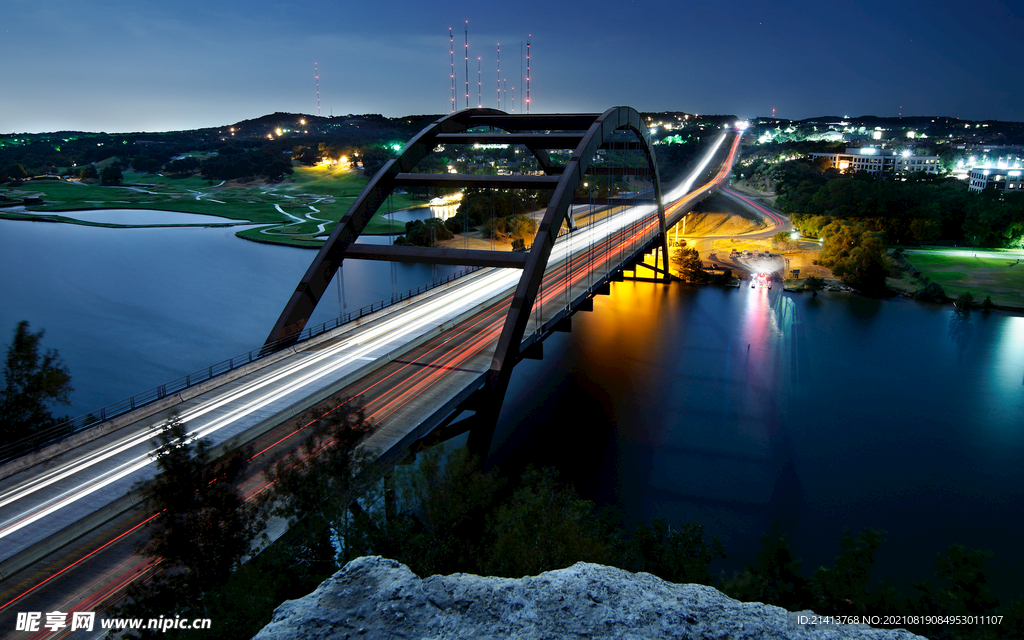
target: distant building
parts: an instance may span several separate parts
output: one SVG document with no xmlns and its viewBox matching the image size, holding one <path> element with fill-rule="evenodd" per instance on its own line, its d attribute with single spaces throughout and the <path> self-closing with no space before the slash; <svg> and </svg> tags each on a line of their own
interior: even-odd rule
<svg viewBox="0 0 1024 640">
<path fill-rule="evenodd" d="M 1019 191 L 1022 187 L 1022 169 L 976 167 L 971 170 L 969 176 L 969 189 L 978 192 L 991 188 L 1007 193 Z"/>
<path fill-rule="evenodd" d="M 939 156 L 921 156 L 906 154 L 901 154 L 896 156 L 895 171 L 898 174 L 920 172 L 935 174 L 939 174 Z"/>
<path fill-rule="evenodd" d="M 911 155 L 908 151 L 897 155 L 894 149 L 883 149 L 872 147 L 862 147 L 860 148 L 847 148 L 845 153 L 811 153 L 812 159 L 825 158 L 830 160 L 831 166 L 844 173 L 865 172 L 877 175 L 890 174 L 902 174 L 916 172 L 923 172 L 935 174 L 939 173 L 939 156 L 923 156 Z"/>
</svg>

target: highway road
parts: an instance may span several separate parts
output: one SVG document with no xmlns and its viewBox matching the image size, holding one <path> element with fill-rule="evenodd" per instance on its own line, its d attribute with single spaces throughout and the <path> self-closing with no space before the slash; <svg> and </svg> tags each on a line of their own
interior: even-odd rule
<svg viewBox="0 0 1024 640">
<path fill-rule="evenodd" d="M 767 226 L 765 229 L 737 234 L 705 235 L 688 235 L 680 236 L 699 251 L 706 265 L 714 264 L 721 268 L 730 268 L 737 277 L 750 279 L 761 273 L 765 273 L 775 282 L 782 282 L 785 268 L 785 258 L 775 253 L 772 257 L 719 254 L 714 248 L 714 240 L 728 239 L 767 240 L 780 231 L 790 232 L 794 229 L 791 221 L 782 213 L 764 205 L 725 186 L 727 183 L 723 176 L 723 184 L 719 190 L 720 194 L 762 217 Z"/>
<path fill-rule="evenodd" d="M 520 270 L 485 269 L 379 315 L 376 321 L 348 329 L 331 340 L 312 345 L 297 345 L 293 356 L 174 407 L 191 430 L 215 445 L 249 440 L 255 452 L 252 472 L 242 487 L 249 498 L 263 492 L 262 464 L 279 452 L 291 450 L 301 438 L 301 424 L 280 416 L 318 396 L 336 396 L 338 405 L 357 401 L 379 428 L 370 443 L 381 451 L 402 439 L 402 434 L 388 434 L 395 425 L 414 421 L 438 405 L 427 406 L 433 393 L 443 398 L 479 380 L 488 367 Z M 0 481 L 0 560 L 7 560 L 90 516 L 119 502 L 129 506 L 140 498 L 131 488 L 153 477 L 155 470 L 149 455 L 153 433 L 169 417 L 169 410 Z M 4 574 L 0 589 L 0 634 L 8 633 L 16 611 L 100 610 L 119 597 L 127 584 L 152 570 L 148 561 L 132 553 L 143 538 L 142 525 L 150 516 L 139 509 L 125 509 L 102 526 L 19 571 Z M 633 247 L 657 233 L 657 219 L 652 205 L 628 208 L 558 239 L 535 311 L 537 323 L 568 300 Z M 713 173 L 710 183 L 723 178 L 729 171 L 705 163 L 691 174 L 687 187 Z M 684 206 L 693 196 L 683 196 L 673 207 Z M 735 153 L 735 143 L 723 164 L 728 165 Z M 707 158 L 722 155 L 716 146 Z"/>
</svg>

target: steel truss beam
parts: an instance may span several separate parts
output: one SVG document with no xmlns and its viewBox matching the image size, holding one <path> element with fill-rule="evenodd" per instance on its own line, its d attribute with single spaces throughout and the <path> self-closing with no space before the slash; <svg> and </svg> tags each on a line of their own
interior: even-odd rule
<svg viewBox="0 0 1024 640">
<path fill-rule="evenodd" d="M 600 149 L 635 149 L 644 151 L 647 169 L 653 177 L 653 190 L 640 199 L 657 202 L 662 256 L 668 256 L 665 214 L 658 171 L 649 134 L 638 112 L 630 107 L 614 107 L 601 114 L 512 115 L 493 109 L 465 110 L 440 119 L 419 133 L 403 148 L 398 157 L 389 161 L 372 179 L 336 227 L 307 270 L 267 339 L 266 346 L 287 344 L 300 333 L 344 259 L 349 258 L 523 268 L 488 374 L 484 395 L 477 404 L 476 423 L 489 433 L 496 423 L 514 365 L 521 359 L 520 347 L 555 240 L 563 224 L 576 228 L 569 211 L 576 191 Z M 411 186 L 454 186 L 554 190 L 529 253 L 371 246 L 354 243 L 379 207 L 396 188 Z M 487 176 L 413 173 L 414 167 L 440 144 L 473 144 L 478 143 L 524 145 L 536 157 L 547 176 Z M 553 164 L 546 149 L 574 149 L 567 164 Z M 618 131 L 633 132 L 635 141 L 612 139 Z M 599 164 L 592 168 L 599 174 L 607 173 Z"/>
<path fill-rule="evenodd" d="M 473 448 L 485 456 L 507 390 L 513 368 L 520 358 L 519 350 L 550 254 L 578 187 L 591 164 L 598 149 L 610 140 L 616 131 L 627 130 L 634 132 L 645 155 L 649 169 L 654 178 L 654 198 L 657 203 L 663 256 L 668 256 L 665 214 L 658 171 L 649 133 L 638 112 L 629 107 L 613 107 L 597 117 L 589 127 L 569 161 L 541 222 L 523 274 L 517 287 L 488 375 L 488 405 L 480 414 L 479 427 Z"/>
</svg>

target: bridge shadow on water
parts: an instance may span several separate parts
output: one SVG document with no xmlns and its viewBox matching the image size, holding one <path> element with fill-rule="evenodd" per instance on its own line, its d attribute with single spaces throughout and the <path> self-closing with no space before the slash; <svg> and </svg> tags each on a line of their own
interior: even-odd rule
<svg viewBox="0 0 1024 640">
<path fill-rule="evenodd" d="M 721 536 L 729 558 L 712 570 L 736 571 L 757 553 L 762 535 L 772 530 L 795 542 L 801 528 L 802 484 L 783 410 L 776 401 L 774 383 L 763 378 L 777 374 L 776 349 L 738 347 L 737 336 L 685 304 L 686 292 L 653 284 L 637 297 L 628 283 L 615 287 L 613 298 L 625 293 L 628 298 L 602 302 L 574 324 L 573 334 L 554 336 L 546 342 L 544 361 L 524 361 L 517 366 L 487 464 L 515 478 L 527 464 L 553 467 L 585 497 L 619 509 L 630 524 L 663 517 L 673 524 L 689 521 L 705 524 L 708 534 Z M 706 322 L 711 337 L 688 334 L 683 325 Z"/>
</svg>

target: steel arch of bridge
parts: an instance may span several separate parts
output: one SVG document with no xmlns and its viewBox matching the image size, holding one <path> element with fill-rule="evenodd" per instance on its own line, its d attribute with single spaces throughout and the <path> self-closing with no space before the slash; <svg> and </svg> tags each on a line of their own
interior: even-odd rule
<svg viewBox="0 0 1024 640">
<path fill-rule="evenodd" d="M 653 180 L 663 255 L 667 258 L 666 222 L 660 180 L 649 132 L 636 109 L 620 105 L 599 114 L 518 115 L 491 109 L 465 110 L 440 119 L 420 132 L 403 148 L 398 157 L 389 161 L 374 177 L 334 229 L 304 275 L 266 341 L 265 350 L 282 347 L 297 338 L 345 258 L 513 268 L 523 269 L 488 374 L 489 410 L 496 419 L 514 367 L 520 357 L 520 347 L 551 251 L 563 223 L 576 228 L 569 209 L 576 191 L 600 147 L 610 142 L 615 131 L 632 131 L 638 138 L 633 148 L 643 150 Z M 412 186 L 476 187 L 514 189 L 549 189 L 554 190 L 529 253 L 520 252 L 368 245 L 355 242 L 377 210 L 395 189 Z M 492 143 L 523 144 L 535 157 L 544 171 L 544 176 L 439 174 L 412 173 L 413 168 L 440 144 Z M 552 165 L 545 149 L 574 149 L 566 165 Z M 505 131 L 501 133 L 469 131 L 486 127 Z"/>
</svg>

